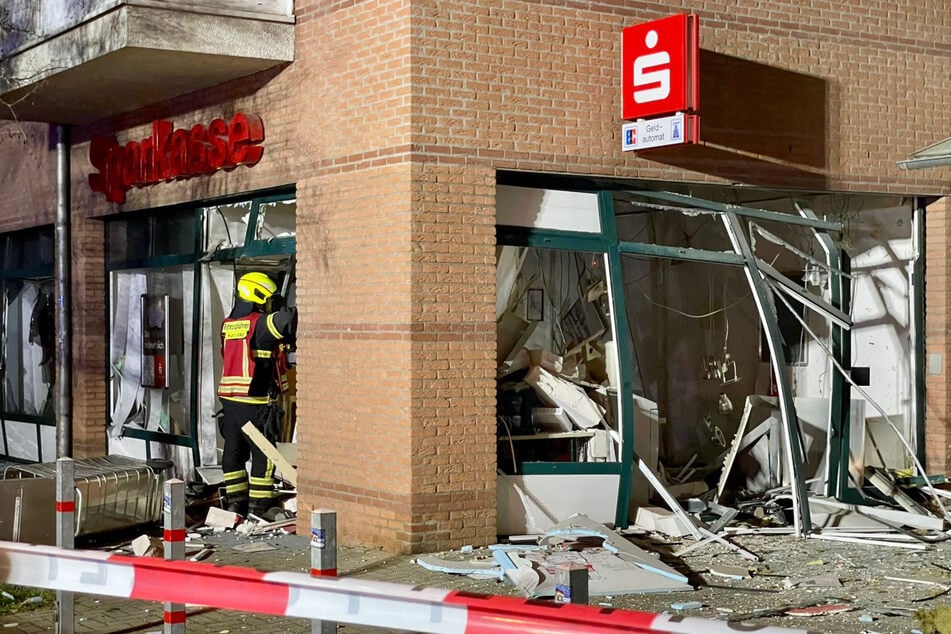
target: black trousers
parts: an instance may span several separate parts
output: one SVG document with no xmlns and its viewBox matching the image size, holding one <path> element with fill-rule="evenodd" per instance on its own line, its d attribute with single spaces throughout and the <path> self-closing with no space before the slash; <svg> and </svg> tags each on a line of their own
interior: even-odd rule
<svg viewBox="0 0 951 634">
<path fill-rule="evenodd" d="M 273 464 L 267 457 L 244 433 L 241 429 L 250 420 L 259 431 L 264 432 L 266 422 L 272 413 L 271 406 L 250 404 L 222 399 L 222 414 L 219 420 L 219 429 L 224 441 L 222 465 L 227 503 L 245 504 L 250 500 L 251 506 L 260 509 L 270 507 L 274 494 Z M 246 471 L 246 463 L 250 457 L 251 463 L 250 480 Z"/>
</svg>

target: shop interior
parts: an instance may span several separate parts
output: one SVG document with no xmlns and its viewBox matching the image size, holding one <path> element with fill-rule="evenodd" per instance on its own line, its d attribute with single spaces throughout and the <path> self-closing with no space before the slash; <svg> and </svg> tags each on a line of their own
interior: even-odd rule
<svg viewBox="0 0 951 634">
<path fill-rule="evenodd" d="M 498 195 L 499 236 L 497 285 L 499 533 L 539 532 L 577 511 L 601 522 L 626 525 L 641 507 L 661 494 L 706 496 L 733 503 L 778 487 L 805 494 L 813 492 L 845 498 L 861 496 L 865 466 L 913 468 L 923 422 L 916 368 L 921 361 L 921 312 L 913 281 L 921 272 L 917 252 L 918 211 L 912 199 L 854 194 L 810 194 L 651 182 L 642 188 L 615 185 L 599 192 L 500 185 Z"/>
</svg>

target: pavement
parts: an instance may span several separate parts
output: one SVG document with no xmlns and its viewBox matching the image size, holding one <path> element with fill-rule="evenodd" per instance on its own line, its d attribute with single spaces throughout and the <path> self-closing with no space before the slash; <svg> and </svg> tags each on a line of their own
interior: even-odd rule
<svg viewBox="0 0 951 634">
<path fill-rule="evenodd" d="M 309 573 L 311 565 L 309 540 L 301 536 L 276 532 L 258 536 L 240 535 L 233 531 L 202 536 L 201 542 L 214 548 L 213 554 L 202 561 L 223 565 L 239 566 L 261 570 Z M 80 633 L 119 634 L 138 632 L 161 632 L 163 625 L 163 606 L 158 603 L 78 594 L 75 598 L 74 632 Z M 426 570 L 414 563 L 414 557 L 388 555 L 379 550 L 338 546 L 337 557 L 338 575 L 415 585 L 421 581 L 431 587 L 446 587 L 447 575 Z M 306 620 L 248 613 L 194 606 L 187 606 L 186 631 L 219 634 L 243 632 L 268 633 L 312 632 L 312 623 Z M 0 632 L 19 632 L 28 633 L 56 631 L 56 613 L 54 607 L 0 617 Z M 344 634 L 363 634 L 400 631 L 342 624 L 337 630 Z M 483 580 L 470 580 L 477 591 L 484 591 L 497 583 Z M 251 553 L 237 549 L 253 544 L 264 544 L 272 548 Z"/>
<path fill-rule="evenodd" d="M 732 541 L 758 556 L 756 562 L 744 560 L 735 551 L 713 542 L 677 558 L 672 553 L 691 541 L 646 535 L 630 539 L 688 575 L 695 591 L 591 597 L 592 605 L 657 613 L 671 611 L 677 603 L 689 602 L 700 605 L 687 615 L 715 620 L 747 615 L 732 627 L 746 632 L 767 626 L 809 629 L 813 631 L 896 634 L 932 630 L 922 627 L 915 613 L 920 610 L 951 610 L 951 549 L 941 543 L 920 551 L 897 547 L 796 538 L 789 535 L 753 535 L 731 537 Z M 415 587 L 444 588 L 488 594 L 519 596 L 514 584 L 429 570 L 415 563 L 416 555 L 390 555 L 379 550 L 340 546 L 337 555 L 338 576 L 391 582 Z M 201 542 L 213 547 L 213 553 L 203 561 L 263 570 L 309 573 L 311 567 L 309 538 L 273 531 L 256 537 L 229 531 L 201 536 Z M 76 596 L 74 631 L 80 633 L 118 634 L 162 631 L 163 607 L 159 603 L 80 595 Z M 313 632 L 311 621 L 195 606 L 188 606 L 186 631 L 215 634 Z M 37 611 L 0 615 L 0 632 L 56 632 L 55 609 L 43 607 Z M 849 612 L 806 619 L 781 614 L 784 607 L 830 603 L 849 603 Z M 713 568 L 724 565 L 748 567 L 752 575 L 739 581 L 711 575 Z M 486 545 L 473 545 L 472 551 L 455 550 L 442 556 L 467 560 L 492 560 Z M 338 634 L 390 633 L 401 630 L 339 624 Z M 813 578 L 837 579 L 832 587 L 799 585 L 797 580 Z M 930 585 L 922 583 L 925 578 L 938 579 Z"/>
</svg>

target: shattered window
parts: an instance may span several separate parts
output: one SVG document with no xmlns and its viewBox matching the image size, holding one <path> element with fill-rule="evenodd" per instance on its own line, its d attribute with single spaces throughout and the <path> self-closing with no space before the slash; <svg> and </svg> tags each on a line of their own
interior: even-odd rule
<svg viewBox="0 0 951 634">
<path fill-rule="evenodd" d="M 0 455 L 35 461 L 55 458 L 54 410 L 55 398 L 55 291 L 53 279 L 54 241 L 53 228 L 49 227 L 4 235 L 0 240 L 0 258 L 4 264 L 0 272 L 0 296 L 3 300 L 0 315 L 2 350 L 0 354 L 0 376 L 2 380 L 2 429 L 0 435 Z"/>
<path fill-rule="evenodd" d="M 215 206 L 206 208 L 208 223 L 208 229 L 206 241 L 206 245 L 209 250 L 223 249 L 240 247 L 244 245 L 246 240 L 248 225 L 250 221 L 252 206 L 252 201 L 245 201 L 235 203 Z"/>
<path fill-rule="evenodd" d="M 188 414 L 191 394 L 191 342 L 194 283 L 193 266 L 187 266 L 113 271 L 111 275 L 112 314 L 110 354 L 111 388 L 111 419 L 116 428 L 111 431 L 119 435 L 123 426 L 183 436 L 191 435 Z"/>
<path fill-rule="evenodd" d="M 497 329 L 499 466 L 508 473 L 519 473 L 523 462 L 549 461 L 564 462 L 604 462 L 617 460 L 617 366 L 604 254 L 564 250 L 501 246 L 497 253 Z"/>
<path fill-rule="evenodd" d="M 277 238 L 290 238 L 296 236 L 296 199 L 280 201 L 261 203 L 258 212 L 255 238 L 259 240 L 269 240 Z"/>
</svg>

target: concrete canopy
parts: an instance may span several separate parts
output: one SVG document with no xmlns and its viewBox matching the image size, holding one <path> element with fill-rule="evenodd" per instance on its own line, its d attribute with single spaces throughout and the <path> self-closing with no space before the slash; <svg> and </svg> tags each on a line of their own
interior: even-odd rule
<svg viewBox="0 0 951 634">
<path fill-rule="evenodd" d="M 172 3 L 162 6 L 145 3 L 112 3 L 104 10 L 51 33 L 39 35 L 0 58 L 0 100 L 7 106 L 0 109 L 0 118 L 63 124 L 85 124 L 294 61 L 294 17 L 290 15 L 258 14 L 212 8 L 201 11 L 183 10 Z"/>
</svg>

